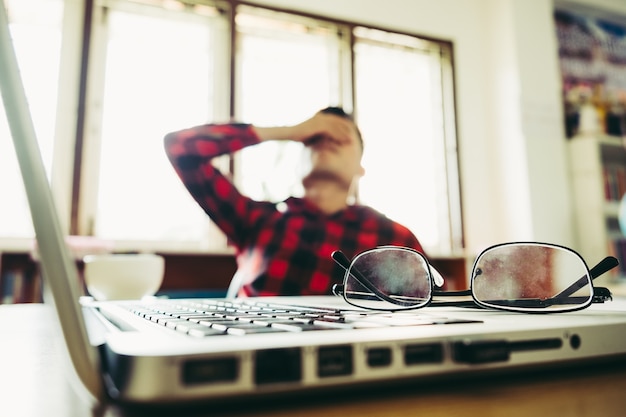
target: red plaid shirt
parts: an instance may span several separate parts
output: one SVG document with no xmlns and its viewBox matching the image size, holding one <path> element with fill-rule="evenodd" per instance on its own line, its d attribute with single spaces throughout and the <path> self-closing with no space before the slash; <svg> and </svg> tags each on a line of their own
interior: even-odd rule
<svg viewBox="0 0 626 417">
<path fill-rule="evenodd" d="M 176 171 L 191 194 L 210 217 L 225 234 L 236 249 L 238 272 L 242 279 L 241 296 L 288 295 L 314 295 L 329 294 L 334 283 L 342 283 L 343 269 L 335 264 L 330 255 L 335 250 L 340 249 L 350 258 L 362 251 L 381 245 L 397 245 L 411 247 L 424 252 L 416 237 L 405 227 L 393 221 L 371 208 L 360 205 L 354 205 L 332 215 L 325 215 L 305 199 L 292 197 L 281 204 L 255 201 L 241 194 L 231 182 L 211 164 L 211 160 L 217 156 L 233 153 L 245 147 L 258 144 L 259 140 L 250 125 L 238 124 L 204 125 L 169 134 L 165 139 L 166 152 Z"/>
</svg>

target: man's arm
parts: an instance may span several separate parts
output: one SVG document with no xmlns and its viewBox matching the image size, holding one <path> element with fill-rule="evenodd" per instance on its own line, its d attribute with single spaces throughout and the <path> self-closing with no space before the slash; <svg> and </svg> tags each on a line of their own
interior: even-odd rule
<svg viewBox="0 0 626 417">
<path fill-rule="evenodd" d="M 317 113 L 312 117 L 298 124 L 289 126 L 269 127 L 261 127 L 244 124 L 213 124 L 197 126 L 168 134 L 165 138 L 165 150 L 170 161 L 189 192 L 211 218 L 236 246 L 243 243 L 253 219 L 258 217 L 262 205 L 242 195 L 230 181 L 212 165 L 211 160 L 220 155 L 231 154 L 245 147 L 269 140 L 289 140 L 303 143 L 320 136 L 324 136 L 341 144 L 354 140 L 354 125 L 345 119 L 329 114 Z"/>
<path fill-rule="evenodd" d="M 233 153 L 245 147 L 259 143 L 259 139 L 250 125 L 238 124 L 225 124 L 221 125 L 203 125 L 171 133 L 166 136 L 164 142 L 166 153 L 175 170 L 192 196 L 209 216 L 226 235 L 233 244 L 239 246 L 246 237 L 250 218 L 255 213 L 255 203 L 247 197 L 242 195 L 226 176 L 213 166 L 212 161 L 217 156 Z"/>
<path fill-rule="evenodd" d="M 210 124 L 197 126 L 179 131 L 170 133 L 165 138 L 165 150 L 170 160 L 181 157 L 196 158 L 203 160 L 207 160 L 221 155 L 233 153 L 245 147 L 259 143 L 260 140 L 250 124 L 232 124 Z"/>
</svg>

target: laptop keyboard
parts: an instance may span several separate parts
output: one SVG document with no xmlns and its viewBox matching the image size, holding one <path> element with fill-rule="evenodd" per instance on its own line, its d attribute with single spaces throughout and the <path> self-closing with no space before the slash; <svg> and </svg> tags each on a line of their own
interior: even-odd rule
<svg viewBox="0 0 626 417">
<path fill-rule="evenodd" d="M 479 322 L 474 320 L 464 320 L 435 316 L 429 314 L 415 313 L 410 314 L 400 313 L 353 311 L 268 303 L 252 299 L 240 300 L 179 300 L 172 299 L 154 302 L 125 305 L 125 307 L 138 316 L 176 331 L 195 337 L 202 337 L 222 335 L 239 335 L 281 332 L 295 332 L 325 330 L 334 330 L 399 326 L 412 326 L 465 323 L 474 323 Z"/>
</svg>

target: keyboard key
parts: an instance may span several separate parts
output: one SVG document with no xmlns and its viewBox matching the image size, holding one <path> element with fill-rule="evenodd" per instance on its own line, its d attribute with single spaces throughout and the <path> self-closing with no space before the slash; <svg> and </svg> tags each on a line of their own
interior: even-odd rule
<svg viewBox="0 0 626 417">
<path fill-rule="evenodd" d="M 339 322 L 332 320 L 319 319 L 313 321 L 312 324 L 315 325 L 319 326 L 323 328 L 346 329 L 352 329 L 355 327 L 351 324 Z"/>
<path fill-rule="evenodd" d="M 225 332 L 220 330 L 205 326 L 199 326 L 191 328 L 190 328 L 187 334 L 194 337 L 203 337 L 221 335 L 225 335 Z"/>
<path fill-rule="evenodd" d="M 149 321 L 158 322 L 159 319 L 163 319 L 170 318 L 172 317 L 170 315 L 160 314 L 154 314 L 150 315 L 146 315 L 145 318 L 151 320 Z"/>
<path fill-rule="evenodd" d="M 272 333 L 279 332 L 285 332 L 285 330 L 270 327 L 266 327 L 250 325 L 251 326 L 245 326 L 231 327 L 227 329 L 227 333 L 230 335 L 242 336 L 246 334 Z"/>
<path fill-rule="evenodd" d="M 187 334 L 192 329 L 197 328 L 200 326 L 197 324 L 186 321 L 185 322 L 177 323 L 175 326 L 175 331 Z"/>
<path fill-rule="evenodd" d="M 178 325 L 185 325 L 185 323 L 188 327 L 190 322 L 184 319 L 173 318 L 171 319 L 166 321 L 165 324 L 166 328 L 176 329 Z"/>
</svg>

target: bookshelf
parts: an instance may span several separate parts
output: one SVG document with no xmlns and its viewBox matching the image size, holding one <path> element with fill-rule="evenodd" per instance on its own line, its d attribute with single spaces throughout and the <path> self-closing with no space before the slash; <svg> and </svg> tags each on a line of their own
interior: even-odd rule
<svg viewBox="0 0 626 417">
<path fill-rule="evenodd" d="M 41 290 L 41 282 L 38 269 L 28 253 L 20 253 L 2 252 L 0 255 L 0 304 L 40 302 L 42 299 Z"/>
<path fill-rule="evenodd" d="M 626 280 L 626 238 L 621 232 L 618 219 L 621 198 L 626 192 L 626 147 L 622 138 L 603 135 L 579 136 L 573 138 L 568 142 L 574 202 L 575 221 L 579 240 L 579 252 L 591 266 L 609 254 L 616 257 L 621 261 L 618 270 L 601 279 L 606 286 L 608 280 L 623 284 Z"/>
</svg>

